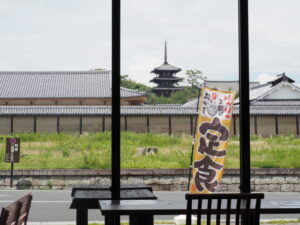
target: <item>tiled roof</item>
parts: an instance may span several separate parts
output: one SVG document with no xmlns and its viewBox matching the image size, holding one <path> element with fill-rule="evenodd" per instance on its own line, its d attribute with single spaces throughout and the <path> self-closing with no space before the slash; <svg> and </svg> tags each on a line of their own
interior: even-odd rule
<svg viewBox="0 0 300 225">
<path fill-rule="evenodd" d="M 273 86 L 284 81 L 286 81 L 290 83 L 294 83 L 295 81 L 289 77 L 286 76 L 284 72 L 283 74 L 279 75 L 277 75 L 277 77 L 273 80 L 268 82 L 269 84 L 270 82 Z"/>
<path fill-rule="evenodd" d="M 293 84 L 291 84 L 295 81 L 285 75 L 279 75 L 281 76 L 277 76 L 276 79 L 267 83 L 251 88 L 250 91 L 249 97 L 250 101 L 262 100 L 263 99 L 267 96 L 271 94 L 277 90 L 283 87 L 288 87 L 299 92 L 300 92 L 300 88 Z M 235 104 L 239 103 L 239 99 L 235 99 Z"/>
<path fill-rule="evenodd" d="M 153 78 L 150 82 L 157 81 L 155 80 L 160 81 L 179 81 L 183 80 L 183 78 L 177 77 L 157 77 Z"/>
<path fill-rule="evenodd" d="M 250 93 L 249 99 L 250 97 L 250 101 L 253 101 L 258 99 L 265 94 L 270 92 L 275 89 L 279 87 L 275 86 L 273 88 L 271 83 L 270 83 L 266 83 L 266 84 L 255 87 L 251 89 L 249 95 Z M 196 107 L 197 105 L 197 99 L 193 99 L 190 101 L 185 103 L 183 106 L 187 106 Z M 239 99 L 236 99 L 234 103 L 237 104 L 239 103 Z M 277 85 L 281 85 L 283 84 L 279 84 Z M 290 85 L 292 85 L 291 83 Z"/>
<path fill-rule="evenodd" d="M 255 87 L 250 90 L 249 97 L 250 101 L 262 100 L 266 96 L 279 89 L 283 86 L 289 86 L 293 89 L 296 89 L 300 91 L 300 89 L 296 86 L 288 82 L 284 81 L 280 83 L 279 83 L 274 86 L 273 86 L 271 82 Z M 235 104 L 237 104 L 239 103 L 239 99 L 235 99 Z"/>
<path fill-rule="evenodd" d="M 182 105 L 184 107 L 197 107 L 198 102 L 198 98 L 194 98 L 196 99 L 193 99 L 187 102 Z"/>
<path fill-rule="evenodd" d="M 111 115 L 111 107 L 107 106 L 0 106 L 0 116 L 35 116 L 76 115 L 84 115 L 99 116 L 104 115 L 108 116 Z M 168 115 L 177 116 L 186 116 L 197 115 L 196 107 L 171 106 L 167 106 L 164 105 L 160 106 L 121 106 L 121 114 L 131 116 L 170 116 Z M 298 105 L 288 107 L 279 105 L 277 106 L 250 106 L 250 115 L 300 115 L 300 106 Z M 239 106 L 235 104 L 233 114 L 235 115 L 239 115 Z"/>
<path fill-rule="evenodd" d="M 250 110 L 250 114 L 255 115 L 300 115 L 300 99 L 298 100 L 265 100 L 255 101 L 251 103 Z M 236 105 L 234 114 L 238 114 L 237 110 L 238 112 L 239 105 Z"/>
<path fill-rule="evenodd" d="M 250 106 L 250 115 L 261 115 L 265 116 L 268 115 L 276 115 L 289 116 L 300 115 L 300 106 L 292 106 L 288 107 L 284 106 Z M 237 104 L 234 108 L 233 114 L 236 115 L 240 114 L 239 113 L 239 107 Z"/>
<path fill-rule="evenodd" d="M 272 87 L 272 84 L 268 83 L 266 83 L 266 84 L 255 87 L 250 90 L 250 95 L 249 97 L 250 101 L 257 99 L 264 94 L 272 90 L 275 87 Z"/>
<path fill-rule="evenodd" d="M 185 88 L 182 87 L 153 87 L 152 90 L 181 90 Z"/>
<path fill-rule="evenodd" d="M 30 72 L 26 71 L 12 72 L 11 71 L 7 72 L 0 72 L 0 98 L 5 99 L 21 99 L 28 98 L 26 99 L 37 98 L 111 98 L 111 73 L 108 71 L 40 71 Z M 146 93 L 124 88 L 121 88 L 121 97 L 125 98 L 130 97 L 136 97 L 145 96 Z"/>
<path fill-rule="evenodd" d="M 128 115 L 194 115 L 197 113 L 196 112 L 195 108 L 191 107 L 173 106 L 129 106 L 127 107 L 123 107 L 121 110 L 122 113 Z"/>
<path fill-rule="evenodd" d="M 12 116 L 48 115 L 107 115 L 111 115 L 111 106 L 0 106 L 0 116 L 7 116 L 14 115 Z M 195 108 L 176 106 L 121 106 L 121 115 L 137 115 L 135 116 L 143 115 L 176 115 L 180 116 L 189 115 L 196 115 L 196 110 Z"/>
<path fill-rule="evenodd" d="M 252 102 L 250 106 L 250 114 L 253 115 L 300 115 L 300 99 L 298 100 L 264 100 Z M 182 107 L 192 107 L 196 108 L 198 100 L 194 99 L 182 105 Z M 239 112 L 239 105 L 234 105 L 234 109 L 233 114 L 238 116 Z"/>
<path fill-rule="evenodd" d="M 155 69 L 151 72 L 154 73 L 157 71 L 170 71 L 177 72 L 181 71 L 181 69 L 171 65 L 165 62 L 165 63 L 160 66 L 155 68 Z"/>
<path fill-rule="evenodd" d="M 278 106 L 282 107 L 284 106 L 288 107 L 295 106 L 299 106 L 300 108 L 300 99 L 298 100 L 294 99 L 290 100 L 286 99 L 288 100 L 262 100 L 253 102 L 251 105 L 256 106 Z"/>
</svg>

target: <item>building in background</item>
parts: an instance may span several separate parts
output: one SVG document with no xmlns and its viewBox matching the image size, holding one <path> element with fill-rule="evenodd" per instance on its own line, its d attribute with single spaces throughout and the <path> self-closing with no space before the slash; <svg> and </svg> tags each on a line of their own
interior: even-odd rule
<svg viewBox="0 0 300 225">
<path fill-rule="evenodd" d="M 264 84 L 250 88 L 250 122 L 251 134 L 267 136 L 276 135 L 300 135 L 300 88 L 293 83 L 296 82 L 284 74 L 276 76 L 276 79 Z M 235 135 L 239 135 L 239 99 L 236 99 L 233 114 L 233 124 L 231 132 Z M 182 106 L 185 107 L 190 107 L 197 108 L 197 99 L 193 99 Z"/>
<path fill-rule="evenodd" d="M 0 72 L 0 102 L 0 134 L 7 134 L 28 132 L 69 133 L 82 134 L 88 132 L 102 132 L 111 130 L 110 82 L 99 79 L 103 74 L 109 78 L 111 73 L 102 71 L 92 72 Z M 293 80 L 285 75 L 281 75 L 274 80 L 250 89 L 250 122 L 251 134 L 267 136 L 276 135 L 300 135 L 300 88 L 295 85 Z M 125 131 L 163 133 L 178 135 L 185 134 L 192 135 L 195 129 L 195 121 L 197 117 L 197 98 L 182 105 L 146 105 L 142 104 L 132 105 L 136 101 L 141 103 L 145 93 L 125 89 L 121 89 L 122 99 L 123 103 L 121 107 L 121 129 Z M 233 120 L 230 133 L 234 135 L 239 135 L 239 103 L 238 98 L 235 103 L 233 114 Z M 86 87 L 96 88 L 102 88 L 102 90 L 90 90 Z M 107 87 L 103 84 L 106 82 Z"/>
<path fill-rule="evenodd" d="M 209 88 L 226 91 L 239 91 L 239 81 L 220 81 L 204 80 L 204 86 Z M 258 82 L 249 82 L 250 89 L 251 88 L 261 85 L 260 84 L 259 82 Z"/>
<path fill-rule="evenodd" d="M 42 71 L 32 72 L 24 71 L 22 72 L 0 72 L 0 105 L 14 105 L 16 106 L 35 105 L 111 105 L 111 71 Z M 121 105 L 139 105 L 143 104 L 146 98 L 146 93 L 124 88 L 121 88 Z"/>
<path fill-rule="evenodd" d="M 166 97 L 170 96 L 172 92 L 183 89 L 183 88 L 178 86 L 178 82 L 182 81 L 183 79 L 184 78 L 176 77 L 176 73 L 180 72 L 182 70 L 181 69 L 171 65 L 167 62 L 167 44 L 165 41 L 165 54 L 164 61 L 163 65 L 160 66 L 154 69 L 151 73 L 157 74 L 155 75 L 157 76 L 150 81 L 158 85 L 152 89 L 152 92 L 155 93 L 160 96 L 166 96 Z"/>
</svg>

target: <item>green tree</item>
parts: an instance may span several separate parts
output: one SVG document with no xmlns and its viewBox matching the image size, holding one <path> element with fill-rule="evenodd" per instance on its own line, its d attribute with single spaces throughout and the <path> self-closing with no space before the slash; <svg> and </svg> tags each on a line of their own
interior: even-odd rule
<svg viewBox="0 0 300 225">
<path fill-rule="evenodd" d="M 187 70 L 186 73 L 187 78 L 186 79 L 189 84 L 191 84 L 192 87 L 199 86 L 201 86 L 203 80 L 208 79 L 204 76 L 203 76 L 202 72 L 199 70 L 196 69 L 192 70 Z"/>
<path fill-rule="evenodd" d="M 125 88 L 132 89 L 140 91 L 150 91 L 151 89 L 150 87 L 141 83 L 139 83 L 129 78 L 129 75 L 121 75 L 121 86 Z"/>
<path fill-rule="evenodd" d="M 128 75 L 121 75 L 121 86 L 125 88 L 132 89 L 140 91 L 146 91 L 147 93 L 147 98 L 145 102 L 145 104 L 151 105 L 162 104 L 183 104 L 192 99 L 198 97 L 199 91 L 199 87 L 198 89 L 197 85 L 191 86 L 184 86 L 183 89 L 172 93 L 170 97 L 160 96 L 156 95 L 155 93 L 151 93 L 151 87 L 148 86 L 137 82 L 131 79 L 130 79 Z"/>
<path fill-rule="evenodd" d="M 150 105 L 163 104 L 183 104 L 192 99 L 198 97 L 199 93 L 199 88 L 195 86 L 193 87 L 192 87 L 187 86 L 183 87 L 183 90 L 179 90 L 173 93 L 172 93 L 170 97 L 158 96 L 154 93 L 149 93 L 146 101 L 145 102 L 145 103 Z"/>
</svg>

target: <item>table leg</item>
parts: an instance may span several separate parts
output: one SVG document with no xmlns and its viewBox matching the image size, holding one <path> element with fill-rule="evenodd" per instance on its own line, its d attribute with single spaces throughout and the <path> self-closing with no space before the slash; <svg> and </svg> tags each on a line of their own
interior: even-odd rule
<svg viewBox="0 0 300 225">
<path fill-rule="evenodd" d="M 88 212 L 87 208 L 78 208 L 76 211 L 76 225 L 88 225 Z"/>
<path fill-rule="evenodd" d="M 118 221 L 117 221 L 115 216 L 105 216 L 105 225 L 120 225 L 120 221 L 118 224 Z M 118 215 L 117 218 L 120 218 Z"/>
<path fill-rule="evenodd" d="M 154 225 L 154 216 L 152 215 L 130 215 L 129 218 L 129 222 L 130 220 L 129 224 L 132 225 Z"/>
</svg>

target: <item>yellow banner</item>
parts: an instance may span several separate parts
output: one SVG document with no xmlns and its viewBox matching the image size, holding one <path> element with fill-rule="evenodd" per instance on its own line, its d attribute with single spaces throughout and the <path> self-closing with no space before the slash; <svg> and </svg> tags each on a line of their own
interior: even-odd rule
<svg viewBox="0 0 300 225">
<path fill-rule="evenodd" d="M 233 108 L 233 104 L 235 96 L 234 92 L 219 91 L 206 88 L 203 87 L 199 103 L 199 107 L 194 146 L 194 152 L 192 168 L 192 180 L 189 189 L 190 193 L 211 193 L 215 191 L 221 179 L 223 174 L 226 151 L 227 148 Z"/>
</svg>

